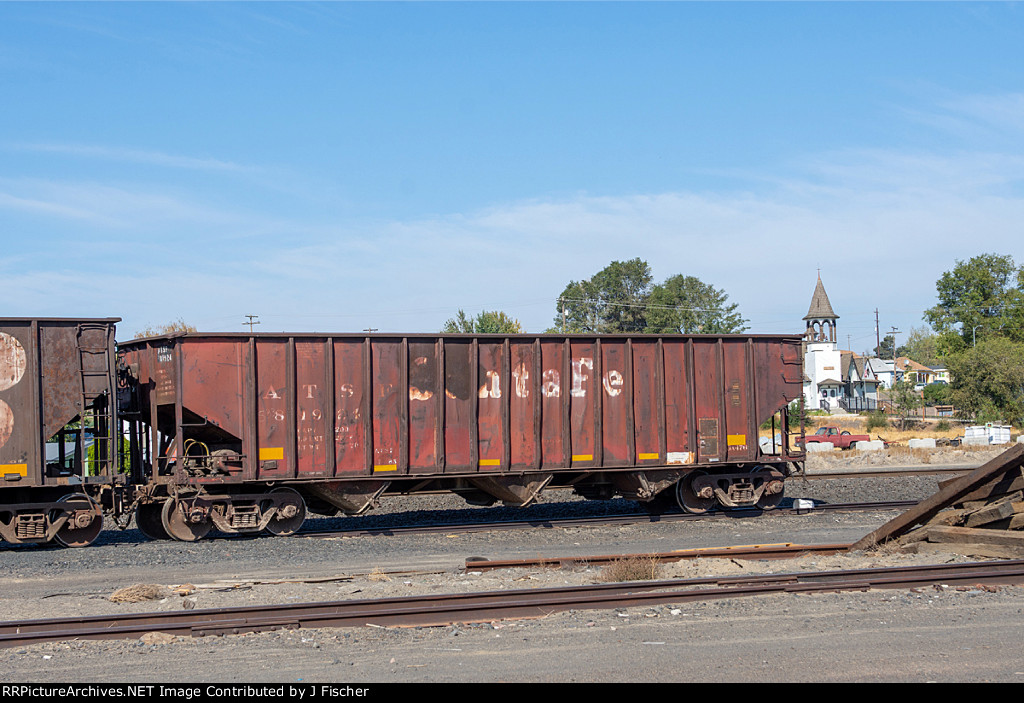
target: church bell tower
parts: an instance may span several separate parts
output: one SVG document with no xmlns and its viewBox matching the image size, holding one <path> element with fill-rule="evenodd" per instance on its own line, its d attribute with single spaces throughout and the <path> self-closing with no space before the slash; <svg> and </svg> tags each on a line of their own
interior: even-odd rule
<svg viewBox="0 0 1024 703">
<path fill-rule="evenodd" d="M 816 285 L 808 313 L 803 318 L 806 323 L 805 337 L 808 343 L 823 342 L 829 342 L 835 347 L 837 343 L 836 321 L 840 318 L 833 310 L 822 283 L 819 273 Z"/>
</svg>

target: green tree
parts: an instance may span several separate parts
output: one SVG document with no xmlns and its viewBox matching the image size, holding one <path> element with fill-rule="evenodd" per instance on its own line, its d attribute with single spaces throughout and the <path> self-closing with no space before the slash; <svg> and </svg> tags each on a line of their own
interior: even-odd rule
<svg viewBox="0 0 1024 703">
<path fill-rule="evenodd" d="M 940 336 L 932 333 L 926 327 L 912 328 L 908 336 L 905 344 L 897 349 L 897 356 L 905 356 L 921 364 L 928 366 L 934 366 L 941 363 L 942 355 L 940 351 Z"/>
<path fill-rule="evenodd" d="M 589 280 L 570 282 L 563 291 L 557 302 L 558 309 L 554 321 L 554 326 L 548 332 L 560 332 L 569 333 L 590 332 L 598 329 L 601 307 L 595 285 Z"/>
<path fill-rule="evenodd" d="M 876 357 L 883 359 L 891 359 L 895 358 L 895 335 L 889 334 L 883 337 L 879 345 L 874 350 Z"/>
<path fill-rule="evenodd" d="M 933 383 L 925 386 L 923 390 L 923 396 L 924 404 L 930 407 L 937 405 L 945 405 L 949 403 L 950 390 L 948 385 L 941 383 Z"/>
<path fill-rule="evenodd" d="M 911 413 L 922 406 L 922 399 L 920 393 L 914 390 L 914 384 L 902 379 L 899 381 L 895 382 L 889 392 L 890 399 L 896 412 L 900 416 L 901 424 L 901 429 L 906 429 Z"/>
<path fill-rule="evenodd" d="M 970 346 L 954 328 L 936 336 L 936 341 L 937 353 L 940 359 L 949 360 L 955 355 L 961 353 Z"/>
<path fill-rule="evenodd" d="M 522 324 L 517 320 L 500 311 L 483 311 L 474 318 L 469 318 L 461 308 L 456 317 L 448 319 L 440 332 L 445 333 L 509 334 L 523 333 Z"/>
<path fill-rule="evenodd" d="M 1024 342 L 1024 267 L 1018 267 L 1010 255 L 982 254 L 964 262 L 958 260 L 953 270 L 944 273 L 936 283 L 938 304 L 925 312 L 925 318 L 937 332 L 944 335 L 957 330 L 965 347 L 970 347 L 987 336 L 1000 335 Z"/>
<path fill-rule="evenodd" d="M 637 258 L 624 262 L 614 261 L 589 279 L 569 282 L 559 298 L 551 332 L 582 333 L 699 333 L 720 334 L 746 331 L 746 320 L 740 315 L 736 304 L 728 304 L 728 294 L 692 276 L 676 275 L 653 287 L 650 266 L 643 260 Z"/>
<path fill-rule="evenodd" d="M 960 417 L 981 422 L 1001 421 L 1019 425 L 1024 423 L 1024 343 L 1015 342 L 1005 337 L 994 337 L 989 339 L 979 339 L 976 347 L 968 347 L 962 352 L 951 357 L 948 363 L 951 378 L 950 399 Z"/>
<path fill-rule="evenodd" d="M 614 261 L 589 279 L 582 281 L 570 281 L 559 297 L 553 328 L 568 333 L 619 333 L 642 332 L 646 327 L 645 315 L 647 299 L 651 290 L 652 277 L 649 264 L 638 258 L 623 262 Z"/>
<path fill-rule="evenodd" d="M 738 333 L 746 330 L 746 320 L 737 312 L 738 304 L 727 304 L 728 296 L 722 289 L 717 289 L 695 277 L 679 274 L 654 287 L 648 298 L 647 315 L 647 332 L 658 333 L 700 333 L 715 334 Z"/>
</svg>

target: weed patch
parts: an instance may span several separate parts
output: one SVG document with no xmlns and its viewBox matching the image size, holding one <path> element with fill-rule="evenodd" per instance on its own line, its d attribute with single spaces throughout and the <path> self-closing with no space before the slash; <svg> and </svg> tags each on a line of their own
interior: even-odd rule
<svg viewBox="0 0 1024 703">
<path fill-rule="evenodd" d="M 652 580 L 660 578 L 662 569 L 659 559 L 652 557 L 629 557 L 614 561 L 602 570 L 602 580 L 606 582 L 618 582 Z"/>
</svg>

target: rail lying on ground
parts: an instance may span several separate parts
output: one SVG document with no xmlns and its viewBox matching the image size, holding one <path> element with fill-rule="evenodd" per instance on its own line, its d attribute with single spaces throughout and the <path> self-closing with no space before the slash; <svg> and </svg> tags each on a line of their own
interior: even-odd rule
<svg viewBox="0 0 1024 703">
<path fill-rule="evenodd" d="M 631 559 L 643 559 L 661 562 L 679 561 L 688 559 L 707 558 L 756 559 L 758 560 L 793 558 L 806 555 L 831 555 L 848 551 L 851 544 L 801 545 L 787 543 L 717 548 L 701 548 L 655 553 L 604 555 L 577 557 L 563 557 L 514 560 L 488 560 L 476 558 L 466 560 L 465 567 L 467 571 L 484 571 L 511 568 L 545 567 L 556 568 L 582 564 L 592 565 L 604 565 Z"/>
<path fill-rule="evenodd" d="M 152 631 L 188 636 L 218 635 L 292 628 L 372 626 L 388 627 L 441 626 L 453 623 L 487 622 L 504 619 L 542 617 L 565 610 L 617 608 L 771 594 L 907 588 L 939 583 L 950 585 L 1024 584 L 1024 560 L 1013 561 L 785 574 L 764 576 L 695 579 L 607 584 L 589 586 L 334 602 L 163 613 L 153 613 L 0 623 L 0 646 L 9 647 L 41 642 L 75 639 L 114 639 L 135 638 Z"/>
</svg>

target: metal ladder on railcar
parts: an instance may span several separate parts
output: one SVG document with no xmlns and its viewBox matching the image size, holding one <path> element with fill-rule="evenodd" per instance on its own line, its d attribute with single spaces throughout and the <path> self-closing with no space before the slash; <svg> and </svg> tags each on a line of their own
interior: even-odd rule
<svg viewBox="0 0 1024 703">
<path fill-rule="evenodd" d="M 116 430 L 112 408 L 116 402 L 109 351 L 109 328 L 105 325 L 84 323 L 77 325 L 76 344 L 78 351 L 81 403 L 80 425 L 77 441 L 83 487 L 91 465 L 97 476 L 108 472 L 117 455 L 114 439 Z M 83 334 L 90 331 L 102 331 L 105 342 L 104 347 L 88 347 L 83 345 Z M 89 461 L 85 440 L 88 415 L 92 418 L 94 432 L 93 439 L 93 459 Z M 105 378 L 101 392 L 89 392 L 88 378 Z M 87 360 L 94 361 L 98 354 L 102 360 L 102 364 L 86 364 Z M 93 407 L 105 395 L 105 406 L 101 404 Z"/>
</svg>

